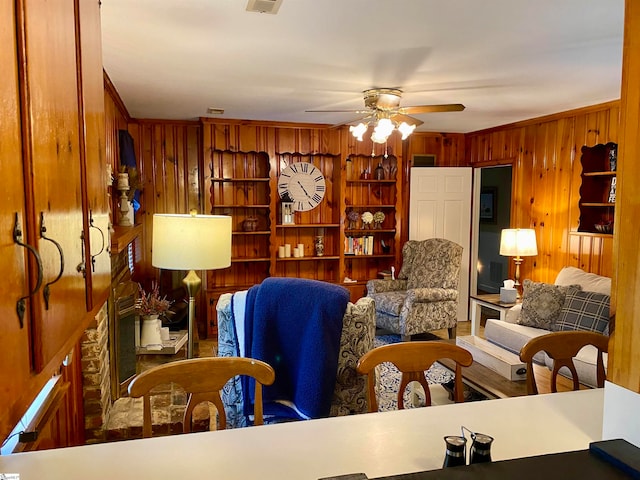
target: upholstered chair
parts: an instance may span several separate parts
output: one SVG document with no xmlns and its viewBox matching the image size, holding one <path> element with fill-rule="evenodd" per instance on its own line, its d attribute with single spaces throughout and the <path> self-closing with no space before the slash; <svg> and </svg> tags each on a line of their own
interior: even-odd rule
<svg viewBox="0 0 640 480">
<path fill-rule="evenodd" d="M 383 329 L 402 336 L 404 340 L 409 340 L 411 336 L 436 330 L 448 328 L 450 338 L 454 338 L 457 324 L 459 274 L 463 248 L 455 242 L 439 238 L 434 238 L 421 241 L 408 240 L 402 248 L 402 266 L 396 280 L 370 280 L 367 284 L 367 295 L 375 300 L 376 326 Z"/>
<path fill-rule="evenodd" d="M 330 416 L 339 416 L 363 413 L 367 413 L 367 392 L 366 379 L 356 371 L 357 362 L 367 352 L 372 349 L 375 335 L 375 320 L 374 303 L 372 299 L 363 296 L 355 303 L 349 303 L 344 315 L 335 387 L 331 407 Z M 218 356 L 225 357 L 238 355 L 238 342 L 232 318 L 232 294 L 226 293 L 220 296 L 216 306 L 218 326 Z M 247 426 L 248 422 L 243 413 L 243 393 L 238 376 L 226 385 L 222 392 L 222 399 L 227 419 L 227 428 L 237 428 Z M 265 423 L 269 423 L 269 419 L 265 419 Z"/>
</svg>

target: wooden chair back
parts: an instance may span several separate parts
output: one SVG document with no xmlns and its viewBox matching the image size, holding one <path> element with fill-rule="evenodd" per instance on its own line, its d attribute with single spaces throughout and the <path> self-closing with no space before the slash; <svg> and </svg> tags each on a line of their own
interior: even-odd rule
<svg viewBox="0 0 640 480">
<path fill-rule="evenodd" d="M 523 346 L 520 352 L 520 360 L 526 363 L 527 372 L 526 381 L 528 394 L 538 394 L 533 365 L 533 358 L 539 351 L 545 351 L 553 361 L 553 366 L 550 381 L 551 392 L 557 392 L 557 378 L 559 370 L 563 367 L 567 367 L 572 376 L 573 390 L 578 390 L 580 386 L 578 375 L 574 364 L 573 359 L 584 346 L 593 344 L 597 349 L 597 360 L 596 367 L 597 385 L 600 389 L 604 386 L 605 376 L 603 353 L 608 351 L 608 337 L 599 333 L 584 331 L 560 331 L 543 335 L 532 339 Z"/>
<path fill-rule="evenodd" d="M 418 382 L 423 388 L 425 392 L 425 406 L 431 406 L 431 400 L 429 386 L 424 373 L 439 359 L 448 358 L 456 362 L 454 389 L 454 402 L 459 403 L 464 401 L 461 366 L 468 367 L 474 362 L 471 353 L 455 344 L 437 341 L 414 341 L 410 342 L 403 342 L 381 346 L 371 350 L 361 357 L 356 367 L 359 374 L 367 375 L 367 396 L 369 412 L 378 412 L 378 405 L 375 392 L 375 375 L 373 371 L 378 364 L 385 362 L 392 362 L 402 374 L 400 385 L 397 395 L 398 403 L 398 409 L 403 409 L 403 394 L 408 384 L 413 381 Z"/>
<path fill-rule="evenodd" d="M 183 432 L 187 433 L 191 431 L 192 418 L 194 409 L 198 404 L 207 401 L 213 403 L 217 410 L 220 429 L 226 429 L 226 416 L 223 404 L 220 396 L 220 392 L 229 379 L 237 375 L 251 376 L 256 380 L 255 387 L 254 426 L 263 424 L 262 385 L 272 385 L 275 379 L 275 372 L 269 364 L 256 359 L 235 357 L 208 357 L 177 361 L 154 367 L 135 376 L 128 388 L 130 397 L 143 397 L 143 437 L 151 437 L 152 433 L 151 400 L 151 390 L 160 385 L 170 383 L 177 383 L 188 393 L 188 399 L 183 418 Z"/>
</svg>

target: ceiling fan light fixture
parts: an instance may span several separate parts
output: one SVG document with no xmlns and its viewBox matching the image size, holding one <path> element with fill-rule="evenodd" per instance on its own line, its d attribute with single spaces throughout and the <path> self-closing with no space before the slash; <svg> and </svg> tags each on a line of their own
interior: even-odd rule
<svg viewBox="0 0 640 480">
<path fill-rule="evenodd" d="M 374 131 L 371 136 L 371 140 L 375 143 L 383 144 L 387 142 L 388 136 L 389 135 L 386 136 L 375 130 Z"/>
<path fill-rule="evenodd" d="M 362 123 L 357 124 L 359 125 L 354 126 L 350 126 L 349 129 L 350 133 L 359 141 L 363 141 L 363 136 L 366 132 L 368 129 L 368 124 Z"/>
<path fill-rule="evenodd" d="M 398 131 L 400 132 L 402 136 L 402 140 L 404 140 L 409 137 L 408 136 L 412 134 L 416 127 L 416 125 L 411 125 L 405 122 L 402 122 L 398 127 Z"/>
<path fill-rule="evenodd" d="M 380 118 L 377 123 L 375 127 L 371 138 L 374 142 L 379 143 L 385 143 L 393 131 L 395 127 L 391 119 L 387 118 Z"/>
</svg>

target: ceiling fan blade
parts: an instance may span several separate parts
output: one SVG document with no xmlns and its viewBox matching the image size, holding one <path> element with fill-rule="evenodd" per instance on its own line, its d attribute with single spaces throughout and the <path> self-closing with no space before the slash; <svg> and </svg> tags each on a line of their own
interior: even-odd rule
<svg viewBox="0 0 640 480">
<path fill-rule="evenodd" d="M 427 113 L 446 112 L 450 112 L 461 111 L 465 109 L 465 106 L 461 104 L 443 104 L 441 105 L 428 105 L 414 106 L 402 107 L 398 109 L 398 112 L 404 114 L 416 114 Z"/>
<path fill-rule="evenodd" d="M 396 114 L 392 115 L 391 120 L 398 123 L 406 122 L 407 124 L 412 125 L 420 126 L 424 123 L 423 121 L 405 114 L 397 113 L 399 114 Z"/>
<path fill-rule="evenodd" d="M 305 110 L 305 112 L 310 113 L 345 113 L 366 114 L 370 114 L 371 110 L 344 109 L 346 110 Z"/>
<path fill-rule="evenodd" d="M 330 128 L 336 128 L 345 125 L 353 124 L 358 123 L 366 123 L 374 117 L 375 116 L 371 114 L 366 116 L 358 118 L 332 125 L 331 126 Z"/>
</svg>

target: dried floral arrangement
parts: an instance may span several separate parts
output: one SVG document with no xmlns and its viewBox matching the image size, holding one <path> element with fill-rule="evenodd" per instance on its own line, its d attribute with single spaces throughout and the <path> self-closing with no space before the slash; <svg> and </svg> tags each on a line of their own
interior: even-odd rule
<svg viewBox="0 0 640 480">
<path fill-rule="evenodd" d="M 373 221 L 377 223 L 381 223 L 383 222 L 385 218 L 385 214 L 381 211 L 378 211 L 373 214 Z"/>
<path fill-rule="evenodd" d="M 360 216 L 358 212 L 354 210 L 350 210 L 347 214 L 348 221 L 349 220 L 353 222 L 358 221 L 358 220 Z"/>
<path fill-rule="evenodd" d="M 152 282 L 152 288 L 151 292 L 146 292 L 140 284 L 138 283 L 139 297 L 136 301 L 135 306 L 139 314 L 144 315 L 159 315 L 172 312 L 168 312 L 168 311 L 173 302 L 165 297 L 160 297 L 158 282 Z"/>
</svg>

